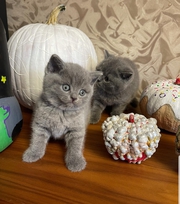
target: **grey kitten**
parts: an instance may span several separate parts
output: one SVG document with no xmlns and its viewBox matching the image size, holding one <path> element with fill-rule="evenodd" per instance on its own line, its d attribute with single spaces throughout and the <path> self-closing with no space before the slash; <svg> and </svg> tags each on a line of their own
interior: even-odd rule
<svg viewBox="0 0 180 204">
<path fill-rule="evenodd" d="M 41 95 L 37 102 L 34 112 L 32 123 L 32 130 L 30 146 L 23 154 L 23 161 L 28 162 L 35 162 L 44 156 L 47 143 L 51 136 L 56 139 L 63 138 L 65 139 L 67 149 L 65 157 L 65 162 L 68 169 L 74 172 L 83 170 L 86 166 L 86 162 L 83 156 L 83 152 L 86 130 L 89 121 L 91 100 L 93 92 L 93 87 L 95 82 L 101 74 L 101 72 L 89 72 L 76 64 L 68 63 L 63 62 L 57 55 L 52 55 L 46 68 L 43 83 L 43 90 Z"/>
<path fill-rule="evenodd" d="M 91 116 L 90 123 L 96 124 L 101 118 L 101 114 L 107 106 L 112 106 L 111 115 L 118 115 L 123 112 L 128 104 L 132 102 L 135 107 L 137 104 L 137 100 L 134 98 L 139 86 L 139 74 L 137 69 L 135 65 L 131 60 L 117 56 L 110 55 L 106 50 L 105 53 L 105 58 L 95 69 L 103 72 L 103 75 L 99 78 L 94 87 L 94 92 L 93 99 Z"/>
</svg>

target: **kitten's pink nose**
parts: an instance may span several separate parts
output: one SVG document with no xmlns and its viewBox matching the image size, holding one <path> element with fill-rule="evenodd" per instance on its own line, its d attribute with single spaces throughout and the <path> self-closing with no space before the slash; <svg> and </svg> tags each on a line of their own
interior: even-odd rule
<svg viewBox="0 0 180 204">
<path fill-rule="evenodd" d="M 74 93 L 72 93 L 70 97 L 71 97 L 72 102 L 76 101 L 77 99 L 77 95 Z"/>
<path fill-rule="evenodd" d="M 72 101 L 73 102 L 77 100 L 77 97 L 71 97 Z"/>
</svg>

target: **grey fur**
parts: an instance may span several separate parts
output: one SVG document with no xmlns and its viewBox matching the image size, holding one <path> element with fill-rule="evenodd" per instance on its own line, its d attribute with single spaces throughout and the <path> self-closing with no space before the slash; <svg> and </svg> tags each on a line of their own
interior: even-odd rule
<svg viewBox="0 0 180 204">
<path fill-rule="evenodd" d="M 136 94 L 137 90 L 139 86 L 139 74 L 137 69 L 134 63 L 129 59 L 111 55 L 105 49 L 105 58 L 95 69 L 103 72 L 103 75 L 99 78 L 94 87 L 94 92 L 93 99 L 91 116 L 90 123 L 94 124 L 98 122 L 104 109 L 108 106 L 112 106 L 111 115 L 118 115 L 123 112 L 128 104 L 132 102 L 135 105 L 137 105 L 137 100 L 134 98 Z"/>
<path fill-rule="evenodd" d="M 52 55 L 46 69 L 43 84 L 43 90 L 41 95 L 37 102 L 34 112 L 32 123 L 32 130 L 30 146 L 23 154 L 23 161 L 28 162 L 35 162 L 44 156 L 47 143 L 51 136 L 56 139 L 63 138 L 65 139 L 67 150 L 65 156 L 65 162 L 68 169 L 74 172 L 83 170 L 86 166 L 86 162 L 83 156 L 83 152 L 86 130 L 90 115 L 90 107 L 94 83 L 101 74 L 101 72 L 89 72 L 76 64 L 68 63 L 63 62 L 57 55 Z M 69 85 L 71 90 L 67 90 Z"/>
</svg>

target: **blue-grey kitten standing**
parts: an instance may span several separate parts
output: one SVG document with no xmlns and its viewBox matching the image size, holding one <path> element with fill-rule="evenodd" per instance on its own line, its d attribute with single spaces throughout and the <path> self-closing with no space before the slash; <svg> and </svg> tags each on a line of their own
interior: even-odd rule
<svg viewBox="0 0 180 204">
<path fill-rule="evenodd" d="M 51 136 L 56 139 L 61 138 L 65 139 L 67 150 L 65 156 L 65 162 L 68 169 L 74 172 L 83 170 L 86 166 L 86 162 L 83 156 L 83 152 L 86 130 L 90 117 L 90 108 L 93 91 L 93 87 L 95 82 L 102 73 L 97 71 L 89 72 L 76 64 L 63 62 L 57 55 L 52 55 L 46 68 L 43 84 L 43 90 L 37 102 L 34 112 L 32 123 L 32 130 L 30 146 L 23 154 L 23 161 L 28 162 L 35 162 L 44 156 L 47 143 Z"/>
<path fill-rule="evenodd" d="M 129 59 L 111 55 L 105 50 L 105 58 L 95 69 L 104 73 L 97 81 L 94 87 L 94 92 L 93 99 L 91 116 L 90 123 L 95 124 L 100 120 L 102 112 L 107 106 L 111 106 L 112 109 L 110 115 L 118 115 L 123 112 L 128 104 L 132 103 L 133 105 L 137 105 L 138 102 L 135 98 L 135 96 L 139 86 L 139 74 L 137 69 L 134 63 Z"/>
</svg>

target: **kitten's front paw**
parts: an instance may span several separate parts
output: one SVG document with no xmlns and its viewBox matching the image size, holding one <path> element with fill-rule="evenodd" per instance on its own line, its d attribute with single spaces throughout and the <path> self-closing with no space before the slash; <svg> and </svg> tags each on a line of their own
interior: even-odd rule
<svg viewBox="0 0 180 204">
<path fill-rule="evenodd" d="M 43 157 L 44 153 L 40 152 L 34 152 L 30 149 L 32 148 L 28 148 L 24 153 L 22 158 L 24 162 L 30 162 L 28 163 L 35 162 L 41 158 Z"/>
<path fill-rule="evenodd" d="M 95 124 L 99 122 L 101 115 L 96 114 L 92 114 L 90 118 L 90 122 L 91 124 Z"/>
<path fill-rule="evenodd" d="M 123 112 L 119 111 L 111 111 L 110 114 L 110 116 L 117 115 L 119 115 Z"/>
<path fill-rule="evenodd" d="M 87 163 L 86 162 L 84 158 L 85 157 L 77 157 L 75 158 L 71 157 L 71 159 L 67 158 L 65 159 L 66 165 L 69 170 L 73 172 L 79 172 L 83 170 L 84 169 L 85 169 Z"/>
</svg>

